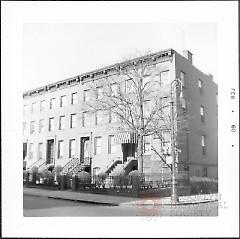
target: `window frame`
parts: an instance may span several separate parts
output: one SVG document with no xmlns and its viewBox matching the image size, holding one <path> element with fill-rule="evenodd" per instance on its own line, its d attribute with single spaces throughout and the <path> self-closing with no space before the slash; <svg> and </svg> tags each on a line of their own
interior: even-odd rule
<svg viewBox="0 0 240 239">
<path fill-rule="evenodd" d="M 38 145 L 38 160 L 44 159 L 43 158 L 44 153 L 43 150 L 43 142 L 39 142 Z M 40 144 L 42 148 L 41 155 L 41 159 L 40 156 Z"/>
<path fill-rule="evenodd" d="M 202 135 L 201 138 L 201 144 L 202 150 L 202 154 L 205 155 L 207 154 L 206 141 L 206 135 Z"/>
<path fill-rule="evenodd" d="M 28 159 L 31 160 L 33 159 L 34 152 L 33 147 L 34 147 L 34 143 L 29 143 L 29 148 Z"/>
<path fill-rule="evenodd" d="M 49 120 L 48 131 L 50 132 L 54 131 L 54 117 L 50 117 Z M 51 123 L 52 123 L 52 124 L 51 125 Z"/>
<path fill-rule="evenodd" d="M 60 117 L 59 115 L 59 130 L 64 130 L 66 126 L 66 121 L 65 123 L 66 118 L 65 115 L 61 115 Z M 65 122 L 62 122 L 62 118 L 64 121 Z M 61 126 L 64 125 L 64 127 Z M 62 125 L 62 123 L 63 123 L 63 124 Z"/>
<path fill-rule="evenodd" d="M 160 73 L 160 86 L 169 85 L 170 83 L 169 76 L 170 70 L 169 69 L 167 70 L 162 70 Z M 168 83 L 167 84 L 165 83 L 164 82 L 162 77 L 163 73 L 164 73 L 167 72 L 168 74 Z"/>
<path fill-rule="evenodd" d="M 186 88 L 186 73 L 184 71 L 180 71 L 179 77 L 182 84 L 182 87 L 185 88 Z M 182 77 L 183 75 L 183 79 Z"/>
<path fill-rule="evenodd" d="M 44 132 L 44 122 L 45 120 L 44 119 L 40 119 L 39 122 L 39 133 L 40 133 Z M 41 124 L 42 122 L 43 124 Z"/>
<path fill-rule="evenodd" d="M 89 102 L 89 101 L 91 97 L 89 96 L 91 96 L 90 93 L 91 93 L 90 89 L 86 89 L 84 90 L 83 91 L 83 102 Z"/>
<path fill-rule="evenodd" d="M 200 107 L 200 112 L 201 122 L 204 123 L 205 121 L 205 108 L 202 104 Z"/>
<path fill-rule="evenodd" d="M 68 154 L 69 158 L 74 158 L 76 155 L 76 139 L 70 139 L 69 142 L 69 156 Z M 72 146 L 72 142 L 74 142 L 74 155 L 72 155 L 73 147 Z"/>
<path fill-rule="evenodd" d="M 114 143 L 114 135 L 108 135 L 108 154 L 115 154 L 117 150 L 116 149 L 116 143 Z M 111 149 L 115 148 L 114 149 L 114 150 Z"/>
<path fill-rule="evenodd" d="M 60 95 L 60 107 L 62 107 L 66 106 L 67 100 L 67 96 L 66 95 L 62 95 L 61 97 Z M 63 99 L 64 99 L 64 100 L 63 101 Z M 63 105 L 63 103 L 64 103 L 64 104 Z"/>
<path fill-rule="evenodd" d="M 57 108 L 56 107 L 56 98 L 51 98 L 50 101 L 50 110 L 53 109 Z"/>
<path fill-rule="evenodd" d="M 70 113 L 70 128 L 76 128 L 77 126 L 77 114 L 76 113 L 72 113 L 71 115 Z M 75 117 L 75 121 L 73 121 L 73 115 Z M 73 122 L 75 122 L 75 124 L 73 127 Z"/>
<path fill-rule="evenodd" d="M 41 100 L 40 103 L 40 112 L 43 112 L 45 109 L 46 105 L 46 101 L 45 100 Z"/>
<path fill-rule="evenodd" d="M 31 107 L 31 114 L 34 114 L 36 110 L 36 102 L 32 102 Z"/>
<path fill-rule="evenodd" d="M 200 94 L 203 94 L 203 81 L 200 79 L 198 79 L 198 86 Z"/>
<path fill-rule="evenodd" d="M 30 134 L 34 134 L 36 130 L 36 126 L 35 121 L 30 121 Z"/>
<path fill-rule="evenodd" d="M 58 148 L 57 157 L 58 159 L 62 159 L 64 155 L 64 140 L 58 140 Z M 60 142 L 61 144 L 62 142 L 62 147 L 63 147 L 61 152 Z M 62 155 L 59 154 L 62 152 Z"/>
<path fill-rule="evenodd" d="M 98 136 L 94 137 L 94 155 L 98 155 L 101 154 L 102 150 L 102 137 L 101 136 Z M 99 140 L 100 140 L 100 144 L 98 147 L 97 142 Z M 100 148 L 100 152 L 97 152 L 97 149 Z"/>
<path fill-rule="evenodd" d="M 71 92 L 71 105 L 77 104 L 78 103 L 77 94 L 78 96 L 77 92 L 73 92 L 72 94 Z M 75 99 L 74 97 L 75 95 Z"/>
</svg>

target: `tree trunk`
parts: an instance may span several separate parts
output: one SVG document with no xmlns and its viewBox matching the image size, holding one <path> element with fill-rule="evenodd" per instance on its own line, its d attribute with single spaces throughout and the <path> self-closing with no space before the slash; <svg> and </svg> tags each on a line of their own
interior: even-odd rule
<svg viewBox="0 0 240 239">
<path fill-rule="evenodd" d="M 138 144 L 137 151 L 138 167 L 138 171 L 142 173 L 143 171 L 143 135 L 141 131 L 140 134 L 138 136 Z"/>
</svg>

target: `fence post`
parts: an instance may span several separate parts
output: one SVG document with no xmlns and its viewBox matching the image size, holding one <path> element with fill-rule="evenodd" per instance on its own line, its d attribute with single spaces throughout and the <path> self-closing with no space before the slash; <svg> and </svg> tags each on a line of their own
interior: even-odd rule
<svg viewBox="0 0 240 239">
<path fill-rule="evenodd" d="M 65 190 L 66 186 L 66 175 L 61 175 L 61 181 L 60 179 L 61 184 L 60 182 L 61 188 L 60 186 L 61 190 Z"/>
<path fill-rule="evenodd" d="M 72 190 L 75 191 L 77 190 L 77 179 L 76 175 L 73 175 L 72 178 Z"/>
<path fill-rule="evenodd" d="M 140 177 L 138 176 L 132 176 L 132 193 L 134 196 L 138 196 L 140 187 Z"/>
</svg>

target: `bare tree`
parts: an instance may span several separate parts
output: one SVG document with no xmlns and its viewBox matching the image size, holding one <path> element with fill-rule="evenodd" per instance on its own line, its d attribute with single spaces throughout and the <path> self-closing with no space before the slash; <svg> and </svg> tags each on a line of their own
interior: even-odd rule
<svg viewBox="0 0 240 239">
<path fill-rule="evenodd" d="M 169 98 L 170 90 L 169 85 L 161 81 L 160 76 L 160 72 L 157 66 L 153 64 L 151 55 L 147 55 L 147 56 L 127 61 L 122 64 L 116 64 L 114 67 L 115 73 L 111 75 L 109 74 L 99 79 L 93 80 L 86 83 L 94 95 L 90 102 L 83 102 L 82 107 L 82 111 L 96 113 L 105 112 L 109 112 L 111 117 L 114 115 L 120 120 L 119 124 L 113 124 L 113 127 L 120 131 L 131 131 L 137 135 L 137 148 L 138 170 L 143 173 L 143 151 L 144 137 L 150 135 L 155 135 L 154 137 L 164 143 L 164 139 L 162 132 L 170 129 L 169 104 Z M 164 158 L 161 153 L 157 149 L 153 147 L 154 152 L 166 163 Z"/>
</svg>

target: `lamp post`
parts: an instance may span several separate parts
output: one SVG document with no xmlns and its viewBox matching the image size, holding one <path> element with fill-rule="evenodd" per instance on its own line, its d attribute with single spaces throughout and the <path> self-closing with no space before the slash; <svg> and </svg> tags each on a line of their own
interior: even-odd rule
<svg viewBox="0 0 240 239">
<path fill-rule="evenodd" d="M 171 199 L 171 203 L 174 204 L 178 203 L 179 202 L 176 185 L 177 184 L 176 180 L 176 176 L 175 159 L 175 149 L 174 124 L 174 107 L 173 90 L 174 86 L 179 84 L 181 85 L 181 89 L 180 98 L 182 98 L 183 97 L 182 92 L 182 82 L 178 79 L 176 79 L 171 82 L 171 92 L 170 97 L 171 115 L 171 147 L 172 165 L 172 182 Z"/>
</svg>

